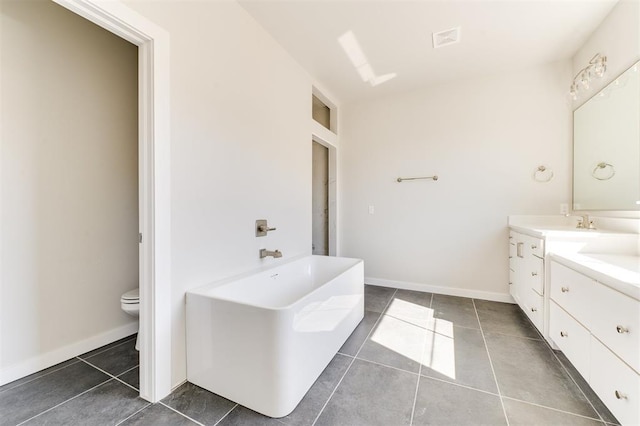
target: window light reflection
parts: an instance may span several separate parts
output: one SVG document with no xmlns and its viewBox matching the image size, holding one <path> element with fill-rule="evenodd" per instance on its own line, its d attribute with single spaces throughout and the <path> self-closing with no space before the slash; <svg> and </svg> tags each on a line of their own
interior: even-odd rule
<svg viewBox="0 0 640 426">
<path fill-rule="evenodd" d="M 446 320 L 434 318 L 434 311 L 427 307 L 396 298 L 394 298 L 372 334 L 371 340 L 376 343 L 412 361 L 422 364 L 423 368 L 428 368 L 452 379 L 456 379 L 454 332 L 453 323 Z"/>
</svg>

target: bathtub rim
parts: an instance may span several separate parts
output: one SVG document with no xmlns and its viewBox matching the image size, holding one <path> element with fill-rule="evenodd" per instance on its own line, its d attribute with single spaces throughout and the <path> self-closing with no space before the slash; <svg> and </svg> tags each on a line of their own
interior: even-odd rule
<svg viewBox="0 0 640 426">
<path fill-rule="evenodd" d="M 187 303 L 190 296 L 197 296 L 244 306 L 271 311 L 284 311 L 288 310 L 305 298 L 315 293 L 327 283 L 341 276 L 354 267 L 364 264 L 364 260 L 359 258 L 353 258 L 341 256 L 327 256 L 307 254 L 303 254 L 286 259 L 286 261 L 270 265 L 264 265 L 254 269 L 245 272 L 208 283 L 186 291 Z M 355 261 L 350 268 L 344 270 L 322 285 L 315 288 L 298 299 L 286 305 L 278 306 L 259 305 L 252 303 L 239 301 L 221 297 L 214 297 L 208 294 L 208 292 L 219 287 L 274 269 L 305 258 L 314 257 L 323 257 L 347 259 Z"/>
</svg>

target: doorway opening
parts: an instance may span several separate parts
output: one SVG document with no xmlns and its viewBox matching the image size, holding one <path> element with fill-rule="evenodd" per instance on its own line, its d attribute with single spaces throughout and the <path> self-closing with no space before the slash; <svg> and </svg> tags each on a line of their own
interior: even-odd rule
<svg viewBox="0 0 640 426">
<path fill-rule="evenodd" d="M 312 140 L 312 255 L 329 255 L 329 149 L 319 143 Z"/>
<path fill-rule="evenodd" d="M 138 82 L 139 199 L 140 233 L 139 240 L 140 338 L 140 397 L 154 403 L 171 393 L 171 334 L 166 331 L 171 329 L 171 296 L 170 171 L 170 124 L 169 96 L 170 42 L 169 35 L 165 30 L 119 2 L 105 2 L 93 0 L 53 0 L 53 1 L 122 38 L 138 46 Z"/>
</svg>

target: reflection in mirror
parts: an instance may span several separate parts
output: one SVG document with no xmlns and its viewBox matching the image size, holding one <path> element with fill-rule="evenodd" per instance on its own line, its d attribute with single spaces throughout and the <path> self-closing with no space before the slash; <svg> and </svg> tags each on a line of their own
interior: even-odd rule
<svg viewBox="0 0 640 426">
<path fill-rule="evenodd" d="M 580 107 L 574 111 L 574 141 L 573 210 L 610 210 L 619 211 L 640 210 L 640 62 L 638 62 Z"/>
</svg>

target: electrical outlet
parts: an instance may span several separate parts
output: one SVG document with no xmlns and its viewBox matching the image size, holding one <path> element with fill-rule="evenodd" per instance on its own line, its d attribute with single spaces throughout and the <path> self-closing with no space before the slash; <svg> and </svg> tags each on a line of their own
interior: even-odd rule
<svg viewBox="0 0 640 426">
<path fill-rule="evenodd" d="M 563 203 L 561 204 L 560 205 L 560 214 L 567 215 L 569 214 L 569 207 L 568 203 Z"/>
<path fill-rule="evenodd" d="M 372 215 L 375 213 L 375 209 L 373 205 L 369 205 L 368 208 L 368 212 L 371 216 Z"/>
</svg>

